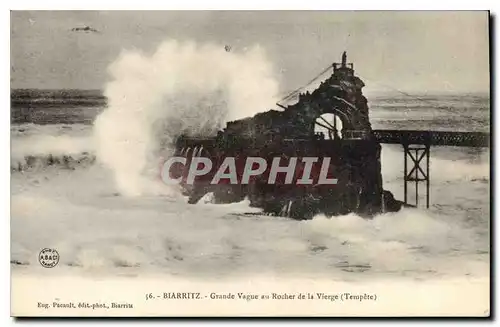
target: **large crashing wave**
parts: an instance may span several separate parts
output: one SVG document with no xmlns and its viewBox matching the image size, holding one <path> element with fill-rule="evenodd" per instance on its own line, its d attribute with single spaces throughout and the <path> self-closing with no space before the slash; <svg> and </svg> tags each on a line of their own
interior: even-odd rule
<svg viewBox="0 0 500 327">
<path fill-rule="evenodd" d="M 122 194 L 132 196 L 146 193 L 150 188 L 150 180 L 147 176 L 156 176 L 162 149 L 181 133 L 203 134 L 208 137 L 228 121 L 250 116 L 258 112 L 265 111 L 274 105 L 278 92 L 278 85 L 273 76 L 273 70 L 262 49 L 257 46 L 243 53 L 227 52 L 223 46 L 170 40 L 161 44 L 152 56 L 136 51 L 124 52 L 109 68 L 113 80 L 106 86 L 105 94 L 108 99 L 108 107 L 95 121 L 96 152 L 98 160 L 112 170 L 118 187 Z"/>
</svg>

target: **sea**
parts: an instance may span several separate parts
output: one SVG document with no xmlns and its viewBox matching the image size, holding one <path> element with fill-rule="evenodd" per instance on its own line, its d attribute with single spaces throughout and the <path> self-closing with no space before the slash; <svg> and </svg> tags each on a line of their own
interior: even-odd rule
<svg viewBox="0 0 500 327">
<path fill-rule="evenodd" d="M 89 279 L 113 276 L 135 279 L 150 275 L 194 281 L 225 281 L 233 279 L 246 280 L 259 277 L 288 278 L 312 278 L 348 283 L 388 281 L 409 281 L 483 280 L 489 283 L 490 261 L 490 152 L 489 148 L 432 147 L 430 162 L 430 208 L 425 208 L 425 191 L 420 193 L 419 206 L 364 219 L 354 214 L 335 217 L 316 216 L 311 220 L 300 221 L 260 214 L 246 202 L 218 205 L 205 198 L 194 206 L 180 194 L 121 196 L 109 169 L 95 156 L 96 142 L 92 127 L 97 116 L 106 110 L 106 99 L 99 90 L 13 90 L 11 102 L 11 270 L 16 276 L 78 276 Z M 417 96 L 392 94 L 369 96 L 370 118 L 373 129 L 397 129 L 490 132 L 490 100 L 488 94 L 421 94 Z M 391 191 L 397 199 L 403 199 L 403 153 L 400 145 L 383 145 L 381 158 L 384 189 Z M 60 256 L 58 266 L 49 270 L 40 265 L 38 255 L 42 248 L 56 248 Z M 413 187 L 410 187 L 409 201 L 414 201 Z"/>
</svg>

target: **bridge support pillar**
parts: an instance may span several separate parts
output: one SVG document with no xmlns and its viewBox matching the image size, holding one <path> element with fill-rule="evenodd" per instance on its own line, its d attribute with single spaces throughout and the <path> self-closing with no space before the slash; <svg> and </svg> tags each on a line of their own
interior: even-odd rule
<svg viewBox="0 0 500 327">
<path fill-rule="evenodd" d="M 403 144 L 404 150 L 404 202 L 408 205 L 408 183 L 415 182 L 415 206 L 418 207 L 419 193 L 419 182 L 425 182 L 426 194 L 426 207 L 429 208 L 430 200 L 430 145 L 415 145 Z M 425 158 L 425 165 L 424 161 Z"/>
</svg>

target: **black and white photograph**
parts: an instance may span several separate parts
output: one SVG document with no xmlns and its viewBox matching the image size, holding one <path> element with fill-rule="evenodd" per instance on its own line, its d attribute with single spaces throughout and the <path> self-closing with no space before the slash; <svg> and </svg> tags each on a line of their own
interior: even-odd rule
<svg viewBox="0 0 500 327">
<path fill-rule="evenodd" d="M 288 10 L 235 11 L 213 10 L 74 10 L 10 11 L 10 240 L 11 316 L 22 317 L 490 317 L 491 214 L 490 147 L 491 143 L 490 46 L 491 20 L 490 11 L 378 11 Z"/>
</svg>

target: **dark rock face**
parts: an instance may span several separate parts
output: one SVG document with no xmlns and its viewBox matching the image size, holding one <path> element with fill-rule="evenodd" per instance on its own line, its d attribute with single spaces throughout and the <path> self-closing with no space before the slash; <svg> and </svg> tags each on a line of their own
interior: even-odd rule
<svg viewBox="0 0 500 327">
<path fill-rule="evenodd" d="M 178 154 L 189 156 L 196 152 L 220 163 L 222 158 L 230 156 L 257 156 L 266 158 L 281 157 L 308 157 L 331 158 L 330 171 L 338 181 L 336 185 L 313 185 L 307 186 L 268 184 L 267 179 L 263 177 L 248 185 L 212 185 L 202 182 L 189 187 L 190 203 L 196 203 L 206 192 L 214 192 L 216 201 L 222 203 L 241 201 L 245 196 L 249 198 L 252 206 L 259 207 L 272 214 L 288 216 L 297 219 L 308 219 L 319 213 L 331 216 L 354 212 L 365 217 L 372 217 L 376 214 L 385 211 L 396 211 L 401 208 L 402 202 L 395 200 L 391 193 L 383 190 L 380 160 L 381 146 L 372 136 L 367 99 L 362 95 L 363 81 L 355 76 L 352 64 L 348 65 L 344 54 L 342 64 L 334 64 L 334 73 L 311 93 L 299 94 L 299 102 L 281 111 L 271 110 L 245 119 L 229 122 L 224 130 L 219 132 L 216 138 L 206 139 L 179 137 L 177 141 Z M 325 135 L 316 134 L 314 130 L 319 116 L 329 113 L 339 117 L 342 123 L 341 136 L 331 123 L 328 133 L 331 139 L 325 139 Z"/>
</svg>

